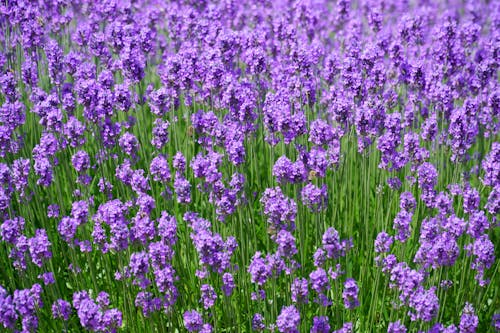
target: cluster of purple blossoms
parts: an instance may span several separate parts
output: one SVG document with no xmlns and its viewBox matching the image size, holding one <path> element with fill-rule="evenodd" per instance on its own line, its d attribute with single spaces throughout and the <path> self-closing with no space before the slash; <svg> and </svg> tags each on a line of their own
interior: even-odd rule
<svg viewBox="0 0 500 333">
<path fill-rule="evenodd" d="M 72 304 L 75 309 L 81 325 L 84 328 L 90 331 L 98 332 L 102 331 L 117 332 L 122 325 L 122 313 L 117 309 L 109 308 L 109 297 L 108 293 L 100 292 L 96 300 L 92 299 L 87 291 L 81 291 L 73 293 Z M 104 298 L 106 301 L 100 301 Z"/>
<path fill-rule="evenodd" d="M 308 207 L 311 212 L 317 212 L 326 209 L 328 202 L 328 194 L 327 187 L 328 186 L 324 185 L 320 188 L 313 184 L 309 183 L 301 189 L 301 193 L 302 203 L 307 207 Z"/>
<path fill-rule="evenodd" d="M 210 222 L 200 217 L 197 213 L 189 212 L 184 214 L 184 219 L 192 229 L 191 238 L 199 256 L 199 260 L 204 271 L 208 269 L 212 272 L 217 273 L 222 273 L 232 268 L 230 260 L 238 245 L 236 239 L 231 236 L 224 240 L 219 234 L 214 233 L 210 230 L 211 224 Z"/>
<path fill-rule="evenodd" d="M 6 329 L 15 330 L 18 326 L 18 322 L 20 319 L 23 332 L 30 332 L 38 330 L 39 323 L 38 310 L 43 307 L 42 299 L 41 295 L 42 291 L 42 287 L 38 284 L 34 284 L 30 289 L 15 290 L 12 295 L 8 293 L 9 292 L 0 285 L 0 324 Z"/>
<path fill-rule="evenodd" d="M 94 222 L 94 227 L 92 233 L 93 241 L 100 249 L 104 254 L 110 250 L 119 251 L 125 250 L 128 246 L 130 241 L 130 232 L 129 225 L 130 221 L 127 220 L 126 215 L 128 208 L 128 204 L 122 202 L 118 199 L 114 199 L 100 205 L 96 213 L 92 218 Z M 105 229 L 105 225 L 109 227 L 109 240 Z"/>
<path fill-rule="evenodd" d="M 476 274 L 475 278 L 481 286 L 486 286 L 490 281 L 484 277 L 485 271 L 491 267 L 495 261 L 495 250 L 494 245 L 489 238 L 488 234 L 484 234 L 474 240 L 474 242 L 465 246 L 465 250 L 467 251 L 467 255 L 473 257 L 471 264 L 471 269 L 475 270 Z"/>
<path fill-rule="evenodd" d="M 292 306 L 283 307 L 280 313 L 277 318 L 276 323 L 277 328 L 280 333 L 299 333 L 298 327 L 300 323 L 300 314 L 298 310 L 295 306 L 291 305 Z"/>
<path fill-rule="evenodd" d="M 304 182 L 307 178 L 308 174 L 304 164 L 301 160 L 295 162 L 291 162 L 286 156 L 281 156 L 276 162 L 273 167 L 273 174 L 276 178 L 278 182 L 282 184 L 289 183 L 295 184 Z"/>
<path fill-rule="evenodd" d="M 285 229 L 286 230 L 291 231 L 295 230 L 295 221 L 297 213 L 297 205 L 292 199 L 285 197 L 280 187 L 276 187 L 274 188 L 269 188 L 264 191 L 260 200 L 264 207 L 264 213 L 267 217 L 268 223 L 277 230 Z"/>
<path fill-rule="evenodd" d="M 313 320 L 312 326 L 310 332 L 313 333 L 329 333 L 330 331 L 330 327 L 329 320 L 327 316 L 320 316 L 318 317 L 314 317 Z"/>
<path fill-rule="evenodd" d="M 65 321 L 67 321 L 70 317 L 72 312 L 72 308 L 71 303 L 67 301 L 62 299 L 59 299 L 53 303 L 51 309 L 53 318 L 56 319 L 61 319 Z"/>
<path fill-rule="evenodd" d="M 359 288 L 355 280 L 351 278 L 349 278 L 345 281 L 344 286 L 344 290 L 342 294 L 343 299 L 344 301 L 344 305 L 346 309 L 353 309 L 359 306 L 359 302 L 358 298 Z"/>
<path fill-rule="evenodd" d="M 193 311 L 188 311 L 184 312 L 183 318 L 184 326 L 189 332 L 207 333 L 211 333 L 213 329 L 211 325 L 203 322 L 203 319 L 200 313 L 195 310 L 191 310 Z"/>
<path fill-rule="evenodd" d="M 418 167 L 418 182 L 419 186 L 422 191 L 422 199 L 428 207 L 432 207 L 436 193 L 434 189 L 437 183 L 438 173 L 434 165 L 428 162 L 426 162 Z"/>
</svg>

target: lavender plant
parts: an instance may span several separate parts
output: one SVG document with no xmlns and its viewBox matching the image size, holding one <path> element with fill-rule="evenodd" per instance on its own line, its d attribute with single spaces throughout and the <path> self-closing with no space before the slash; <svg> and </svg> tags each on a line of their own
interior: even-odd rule
<svg viewBox="0 0 500 333">
<path fill-rule="evenodd" d="M 104 1 L 19 0 L 0 3 L 0 329 L 12 332 L 394 332 L 500 332 L 500 75 L 500 2 L 492 1 L 302 0 L 278 1 L 108 0 Z"/>
</svg>

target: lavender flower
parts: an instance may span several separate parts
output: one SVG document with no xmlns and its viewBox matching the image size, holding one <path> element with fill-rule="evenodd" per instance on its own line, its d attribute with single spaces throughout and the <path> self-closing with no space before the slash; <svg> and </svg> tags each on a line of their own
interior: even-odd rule
<svg viewBox="0 0 500 333">
<path fill-rule="evenodd" d="M 407 332 L 407 328 L 398 320 L 399 321 L 389 323 L 388 330 L 387 332 L 390 333 L 405 333 Z"/>
<path fill-rule="evenodd" d="M 287 306 L 282 308 L 280 313 L 277 319 L 276 323 L 279 332 L 284 333 L 298 333 L 298 326 L 300 322 L 300 314 L 298 310 L 297 310 L 295 306 L 291 305 L 292 306 Z"/>
<path fill-rule="evenodd" d="M 345 281 L 344 286 L 344 290 L 342 294 L 344 305 L 347 309 L 354 309 L 354 308 L 359 306 L 358 296 L 359 290 L 359 289 L 355 280 L 351 278 L 350 278 Z"/>
<path fill-rule="evenodd" d="M 203 324 L 203 320 L 201 315 L 197 312 L 197 311 L 194 310 L 190 311 L 186 311 L 183 316 L 184 324 L 185 328 L 190 332 L 199 332 L 202 328 Z"/>
<path fill-rule="evenodd" d="M 260 313 L 257 313 L 253 316 L 252 321 L 252 329 L 255 331 L 263 331 L 265 328 L 264 318 Z"/>
<path fill-rule="evenodd" d="M 45 229 L 37 229 L 34 237 L 28 240 L 29 252 L 33 263 L 40 267 L 42 266 L 42 259 L 49 259 L 52 257 L 52 253 L 49 249 L 51 245 L 48 239 L 47 233 L 46 233 Z"/>
<path fill-rule="evenodd" d="M 52 315 L 54 319 L 56 319 L 60 318 L 66 321 L 68 320 L 71 314 L 72 310 L 71 304 L 65 300 L 61 299 L 58 299 L 57 301 L 52 304 Z"/>
<path fill-rule="evenodd" d="M 476 316 L 475 311 L 473 307 L 470 303 L 466 303 L 461 317 L 460 320 L 459 329 L 461 333 L 475 333 L 478 327 L 479 323 L 479 319 L 477 315 Z"/>
<path fill-rule="evenodd" d="M 320 316 L 318 317 L 314 317 L 313 319 L 313 323 L 311 328 L 310 333 L 329 333 L 330 331 L 330 327 L 329 320 L 327 316 Z"/>
<path fill-rule="evenodd" d="M 73 156 L 71 160 L 74 167 L 77 172 L 82 172 L 86 170 L 90 167 L 90 160 L 89 156 L 86 151 L 81 150 L 76 153 Z"/>
<path fill-rule="evenodd" d="M 412 218 L 412 214 L 402 210 L 396 216 L 394 220 L 393 228 L 397 231 L 397 236 L 396 234 L 395 239 L 403 243 L 410 237 L 411 233 L 410 226 Z"/>
<path fill-rule="evenodd" d="M 284 229 L 292 232 L 295 228 L 295 220 L 297 212 L 297 205 L 292 199 L 286 198 L 279 187 L 274 188 L 269 188 L 265 190 L 260 201 L 264 206 L 264 213 L 267 217 L 268 222 L 278 230 Z"/>
<path fill-rule="evenodd" d="M 222 290 L 227 297 L 230 297 L 235 287 L 234 279 L 232 274 L 227 272 L 225 272 L 222 278 L 223 282 Z"/>
<path fill-rule="evenodd" d="M 170 170 L 167 159 L 164 156 L 160 155 L 152 159 L 151 163 L 150 164 L 150 173 L 153 177 L 153 180 L 156 181 L 166 182 L 170 182 L 171 178 Z"/>
<path fill-rule="evenodd" d="M 410 311 L 410 318 L 414 321 L 419 319 L 428 322 L 432 320 L 437 316 L 439 309 L 439 301 L 435 292 L 437 288 L 433 287 L 427 290 L 420 286 L 410 297 L 409 303 L 409 307 L 415 311 Z"/>
<path fill-rule="evenodd" d="M 278 253 L 283 257 L 290 258 L 292 257 L 298 252 L 296 246 L 295 242 L 295 238 L 293 236 L 289 231 L 284 230 L 280 230 L 277 235 L 276 240 L 277 245 L 278 243 Z"/>
<path fill-rule="evenodd" d="M 394 241 L 393 237 L 386 233 L 386 232 L 383 231 L 378 234 L 376 239 L 375 240 L 375 252 L 378 253 L 385 253 L 390 251 L 390 248 Z"/>
<path fill-rule="evenodd" d="M 308 303 L 308 296 L 309 292 L 308 287 L 308 280 L 304 278 L 295 278 L 291 285 L 291 297 L 293 302 L 296 303 Z"/>
<path fill-rule="evenodd" d="M 214 305 L 217 298 L 217 294 L 216 294 L 214 289 L 211 285 L 205 284 L 201 286 L 201 298 L 200 302 L 202 302 L 205 309 L 209 309 L 210 308 Z"/>
<path fill-rule="evenodd" d="M 315 212 L 320 211 L 326 208 L 328 203 L 328 196 L 326 184 L 319 188 L 310 183 L 302 189 L 301 194 L 303 204 L 308 207 L 310 211 Z"/>
</svg>

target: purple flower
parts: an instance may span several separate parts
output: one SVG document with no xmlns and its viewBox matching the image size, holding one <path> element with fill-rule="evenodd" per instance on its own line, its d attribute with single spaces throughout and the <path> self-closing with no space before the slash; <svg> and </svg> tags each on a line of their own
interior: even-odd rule
<svg viewBox="0 0 500 333">
<path fill-rule="evenodd" d="M 233 291 L 235 287 L 234 279 L 232 274 L 227 272 L 223 275 L 222 279 L 223 283 L 222 288 L 222 290 L 227 297 L 231 296 Z"/>
<path fill-rule="evenodd" d="M 132 134 L 128 132 L 125 132 L 121 137 L 119 140 L 119 145 L 123 152 L 130 156 L 135 156 L 139 148 L 139 143 L 136 137 Z"/>
<path fill-rule="evenodd" d="M 50 218 L 55 218 L 59 217 L 59 213 L 60 209 L 59 210 L 59 205 L 55 204 L 52 204 L 47 207 L 47 216 Z"/>
<path fill-rule="evenodd" d="M 206 323 L 202 326 L 202 330 L 201 328 L 200 333 L 212 333 L 213 329 L 211 325 L 207 323 Z"/>
<path fill-rule="evenodd" d="M 277 319 L 276 324 L 280 333 L 298 333 L 298 328 L 300 321 L 300 314 L 296 307 L 292 305 L 283 307 Z"/>
<path fill-rule="evenodd" d="M 7 293 L 7 291 L 0 285 L 0 323 L 5 328 L 13 330 L 15 326 L 17 320 L 19 316 L 16 312 L 15 306 L 13 302 L 13 297 Z"/>
<path fill-rule="evenodd" d="M 416 201 L 412 193 L 410 192 L 403 192 L 400 196 L 400 209 L 406 211 L 410 213 L 414 213 L 416 206 Z"/>
<path fill-rule="evenodd" d="M 269 267 L 264 259 L 261 252 L 257 251 L 252 258 L 248 268 L 248 272 L 250 273 L 252 283 L 256 283 L 260 286 L 264 284 L 271 275 L 271 267 Z"/>
<path fill-rule="evenodd" d="M 305 278 L 295 278 L 291 285 L 291 297 L 293 302 L 296 303 L 308 303 L 308 297 L 309 293 L 308 286 L 308 280 Z"/>
<path fill-rule="evenodd" d="M 408 212 L 403 210 L 399 212 L 398 213 L 394 220 L 393 228 L 397 231 L 397 236 L 396 234 L 395 239 L 403 243 L 410 237 L 411 233 L 410 226 L 412 218 L 412 213 L 408 213 Z"/>
<path fill-rule="evenodd" d="M 288 231 L 284 230 L 280 230 L 275 240 L 278 245 L 278 252 L 281 256 L 286 258 L 290 258 L 296 254 L 298 252 L 296 246 L 295 241 L 295 237 Z"/>
<path fill-rule="evenodd" d="M 328 333 L 330 332 L 330 328 L 329 319 L 327 316 L 321 316 L 317 317 L 317 316 L 313 318 L 313 324 L 310 330 L 310 333 Z"/>
<path fill-rule="evenodd" d="M 160 149 L 166 145 L 169 141 L 169 133 L 168 131 L 170 124 L 167 120 L 156 119 L 154 122 L 154 126 L 152 131 L 153 137 L 151 141 L 151 143 L 155 148 Z"/>
<path fill-rule="evenodd" d="M 293 164 L 286 156 L 281 156 L 275 163 L 273 167 L 273 174 L 276 178 L 278 182 L 283 183 L 288 180 L 288 177 L 291 172 L 291 171 Z"/>
<path fill-rule="evenodd" d="M 323 268 L 317 268 L 316 270 L 310 273 L 309 277 L 312 289 L 316 291 L 319 295 L 325 292 L 330 289 L 330 286 L 327 273 L 326 272 Z"/>
<path fill-rule="evenodd" d="M 252 323 L 252 329 L 255 331 L 263 331 L 265 328 L 264 318 L 261 313 L 257 313 L 253 316 Z"/>
<path fill-rule="evenodd" d="M 23 233 L 25 225 L 25 221 L 23 217 L 19 216 L 20 217 L 15 217 L 11 219 L 7 219 L 1 224 L 0 229 L 0 235 L 3 241 L 13 244 L 16 244 L 19 238 Z"/>
<path fill-rule="evenodd" d="M 34 236 L 28 240 L 29 252 L 33 263 L 40 267 L 42 266 L 42 259 L 49 259 L 52 257 L 52 253 L 49 249 L 51 245 L 48 239 L 47 233 L 46 233 L 45 229 L 37 229 Z"/>
<path fill-rule="evenodd" d="M 478 327 L 479 322 L 479 318 L 478 317 L 475 313 L 473 306 L 469 303 L 465 303 L 464 309 L 460 319 L 459 330 L 460 328 L 460 333 L 475 333 Z"/>
<path fill-rule="evenodd" d="M 475 212 L 470 215 L 468 224 L 467 229 L 467 234 L 476 239 L 481 237 L 481 235 L 485 233 L 485 231 L 489 229 L 490 225 L 488 219 L 485 214 L 484 211 L 479 211 Z"/>
<path fill-rule="evenodd" d="M 327 144 L 333 140 L 334 136 L 334 132 L 331 126 L 321 119 L 317 119 L 312 121 L 310 125 L 309 136 L 309 141 L 317 145 L 322 145 Z"/>
<path fill-rule="evenodd" d="M 315 267 L 319 267 L 323 265 L 326 261 L 326 259 L 327 259 L 325 250 L 321 248 L 318 248 L 315 252 L 313 256 L 314 264 Z"/>
<path fill-rule="evenodd" d="M 178 172 L 183 173 L 185 170 L 186 164 L 186 160 L 182 153 L 179 151 L 174 155 L 173 160 L 173 166 Z"/>
<path fill-rule="evenodd" d="M 264 213 L 267 217 L 268 222 L 278 230 L 284 229 L 292 232 L 295 228 L 295 220 L 297 212 L 297 205 L 292 199 L 285 197 L 281 190 L 278 186 L 274 188 L 267 188 L 264 192 L 260 201 L 264 206 Z"/>
<path fill-rule="evenodd" d="M 210 308 L 214 305 L 217 298 L 217 295 L 214 288 L 211 285 L 207 284 L 203 284 L 200 289 L 201 291 L 201 298 L 200 302 L 202 302 L 205 309 L 209 309 Z"/>
<path fill-rule="evenodd" d="M 436 186 L 437 182 L 438 173 L 435 167 L 431 163 L 427 162 L 426 162 L 419 166 L 418 171 L 418 179 L 419 185 L 422 190 L 430 190 L 434 188 Z"/>
<path fill-rule="evenodd" d="M 71 304 L 65 300 L 61 299 L 59 299 L 53 303 L 51 308 L 52 310 L 52 315 L 54 319 L 58 319 L 60 318 L 66 321 L 68 320 L 71 314 L 72 310 Z"/>
<path fill-rule="evenodd" d="M 16 310 L 22 318 L 22 329 L 27 332 L 36 331 L 38 327 L 38 318 L 36 314 L 37 310 L 43 307 L 42 298 L 41 300 L 42 287 L 38 284 L 34 284 L 30 289 L 16 290 L 14 292 L 12 300 Z"/>
<path fill-rule="evenodd" d="M 151 293 L 147 292 L 139 292 L 136 297 L 134 303 L 136 307 L 142 308 L 143 316 L 148 317 L 154 312 L 160 310 L 161 306 L 161 299 L 159 298 L 155 298 Z"/>
<path fill-rule="evenodd" d="M 45 285 L 54 284 L 55 282 L 55 278 L 53 273 L 51 272 L 46 272 L 48 273 L 44 273 L 38 276 L 38 278 L 43 280 L 44 284 Z"/>
<path fill-rule="evenodd" d="M 332 161 L 326 150 L 321 147 L 314 147 L 307 153 L 307 157 L 306 164 L 307 168 L 317 176 L 321 177 L 325 177 L 327 169 L 332 165 Z"/>
<path fill-rule="evenodd" d="M 326 208 L 328 203 L 328 196 L 327 187 L 328 186 L 324 185 L 320 188 L 310 183 L 301 190 L 302 203 L 309 208 L 311 212 L 315 212 L 320 211 Z"/>
<path fill-rule="evenodd" d="M 190 332 L 198 332 L 202 329 L 203 323 L 202 315 L 195 310 L 191 310 L 193 311 L 188 311 L 184 312 L 183 317 L 184 325 L 186 329 Z"/>
<path fill-rule="evenodd" d="M 178 203 L 187 204 L 191 202 L 191 185 L 187 179 L 179 173 L 176 173 L 174 184 L 174 189 L 177 196 L 177 201 Z"/>
<path fill-rule="evenodd" d="M 177 222 L 175 216 L 169 215 L 166 211 L 162 211 L 160 216 L 157 221 L 158 225 L 158 234 L 161 238 L 167 242 L 172 245 L 176 243 L 177 239 Z"/>
<path fill-rule="evenodd" d="M 122 326 L 122 315 L 120 311 L 116 309 L 110 309 L 106 310 L 102 305 L 95 302 L 86 291 L 82 291 L 73 293 L 73 306 L 77 311 L 78 318 L 80 319 L 80 324 L 85 328 L 92 331 L 108 331 L 115 332 L 117 328 Z M 107 294 L 100 293 L 99 296 L 101 303 Z M 103 303 L 108 303 L 105 299 Z"/>
<path fill-rule="evenodd" d="M 71 215 L 79 224 L 83 224 L 87 222 L 89 210 L 89 205 L 87 201 L 74 201 L 72 205 Z"/>
<path fill-rule="evenodd" d="M 323 248 L 326 252 L 328 259 L 336 259 L 340 257 L 345 256 L 346 251 L 352 247 L 352 243 L 351 240 L 340 240 L 340 238 L 337 229 L 336 231 L 333 227 L 329 227 L 323 235 L 322 240 L 322 244 Z"/>
<path fill-rule="evenodd" d="M 153 177 L 154 182 L 155 181 L 166 182 L 170 182 L 171 178 L 170 170 L 167 159 L 162 155 L 160 155 L 153 158 L 150 164 L 150 173 Z"/>
<path fill-rule="evenodd" d="M 90 166 L 90 159 L 88 153 L 82 150 L 77 151 L 72 157 L 71 161 L 76 171 L 80 173 L 86 171 Z"/>
<path fill-rule="evenodd" d="M 420 286 L 410 297 L 409 301 L 409 305 L 412 310 L 409 314 L 412 321 L 418 320 L 422 320 L 426 322 L 432 321 L 437 315 L 439 310 L 439 300 L 435 292 L 437 288 L 433 287 L 427 290 Z"/>
<path fill-rule="evenodd" d="M 393 243 L 394 239 L 393 237 L 388 234 L 384 231 L 381 231 L 377 236 L 375 240 L 375 252 L 378 253 L 386 253 L 390 251 L 390 248 Z"/>
<path fill-rule="evenodd" d="M 80 225 L 77 219 L 70 217 L 65 216 L 67 217 L 63 217 L 61 221 L 58 225 L 57 229 L 62 239 L 68 243 L 71 243 L 76 234 L 78 226 Z"/>
<path fill-rule="evenodd" d="M 451 159 L 454 163 L 463 160 L 467 152 L 474 142 L 479 131 L 477 119 L 478 118 L 469 116 L 467 113 L 466 107 L 462 107 L 453 111 L 450 118 L 450 123 L 448 131 L 450 136 L 452 154 Z"/>
<path fill-rule="evenodd" d="M 30 170 L 30 160 L 21 158 L 19 158 L 13 162 L 11 169 L 12 176 L 12 180 L 14 184 L 15 189 L 22 195 L 24 191 L 28 184 L 28 178 Z"/>
<path fill-rule="evenodd" d="M 222 155 L 214 151 L 210 151 L 205 155 L 202 153 L 200 153 L 193 158 L 191 162 L 191 167 L 193 170 L 194 176 L 198 178 L 204 178 L 208 183 L 213 184 L 222 178 L 222 173 L 218 169 L 218 168 L 222 162 Z"/>
<path fill-rule="evenodd" d="M 143 169 L 138 169 L 133 172 L 130 182 L 130 184 L 132 188 L 136 193 L 146 192 L 151 189 L 150 188 L 149 182 L 147 177 L 144 176 L 144 172 L 145 173 Z"/>
<path fill-rule="evenodd" d="M 500 142 L 494 142 L 489 153 L 488 153 L 483 161 L 482 166 L 483 171 L 484 169 L 484 175 L 482 179 L 483 185 L 490 186 L 494 187 L 500 185 Z"/>
<path fill-rule="evenodd" d="M 349 322 L 348 323 L 344 323 L 341 329 L 333 331 L 332 333 L 353 333 L 353 324 Z"/>
<path fill-rule="evenodd" d="M 494 215 L 500 212 L 500 185 L 496 185 L 490 193 L 489 197 L 488 198 L 486 206 L 485 204 L 485 208 L 490 214 Z"/>
<path fill-rule="evenodd" d="M 345 281 L 344 286 L 344 290 L 342 294 L 343 299 L 345 308 L 348 309 L 353 309 L 359 306 L 359 305 L 358 297 L 359 289 L 355 280 L 351 278 L 349 278 Z"/>
<path fill-rule="evenodd" d="M 479 207 L 480 201 L 480 196 L 479 192 L 475 189 L 471 188 L 468 188 L 463 191 L 463 196 L 464 200 L 463 205 L 465 214 L 466 213 L 471 214 L 476 211 Z"/>
<path fill-rule="evenodd" d="M 459 248 L 455 237 L 451 234 L 447 232 L 442 232 L 431 241 L 421 240 L 421 246 L 415 255 L 414 261 L 420 263 L 425 267 L 431 266 L 436 269 L 441 266 L 453 266 L 459 254 Z"/>
<path fill-rule="evenodd" d="M 488 234 L 483 234 L 472 243 L 465 246 L 468 256 L 473 255 L 473 260 L 471 264 L 471 269 L 478 271 L 475 277 L 481 286 L 485 286 L 489 282 L 486 278 L 485 280 L 484 277 L 485 270 L 491 267 L 495 261 L 495 250 L 493 244 L 489 238 Z"/>
<path fill-rule="evenodd" d="M 491 325 L 496 331 L 500 331 L 500 313 L 496 313 L 492 316 L 492 320 Z"/>
<path fill-rule="evenodd" d="M 405 333 L 407 332 L 407 328 L 398 320 L 399 321 L 389 323 L 388 329 L 387 333 Z"/>
</svg>

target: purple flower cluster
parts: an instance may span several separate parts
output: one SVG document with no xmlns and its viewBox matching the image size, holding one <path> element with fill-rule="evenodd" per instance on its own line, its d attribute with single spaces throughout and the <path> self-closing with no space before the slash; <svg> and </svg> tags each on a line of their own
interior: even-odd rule
<svg viewBox="0 0 500 333">
<path fill-rule="evenodd" d="M 6 329 L 15 330 L 20 319 L 22 331 L 27 332 L 37 331 L 39 324 L 38 310 L 43 307 L 42 298 L 42 288 L 40 284 L 35 284 L 29 289 L 16 290 L 10 295 L 7 290 L 0 286 L 0 324 Z"/>
<path fill-rule="evenodd" d="M 92 299 L 87 291 L 82 291 L 73 293 L 72 304 L 75 309 L 81 325 L 86 329 L 90 331 L 100 332 L 101 331 L 116 332 L 122 325 L 122 313 L 117 309 L 109 308 L 109 302 L 99 302 L 103 297 L 108 298 L 107 293 L 100 293 L 96 300 Z M 63 311 L 62 308 L 58 308 L 57 311 Z M 64 307 L 68 306 L 66 304 L 62 306 Z M 65 311 L 69 310 L 65 307 Z"/>
<path fill-rule="evenodd" d="M 220 234 L 214 233 L 210 230 L 211 224 L 210 222 L 202 218 L 197 213 L 189 212 L 184 215 L 184 221 L 186 221 L 192 229 L 191 238 L 199 256 L 199 260 L 204 269 L 208 269 L 215 273 L 222 273 L 230 269 L 231 269 L 231 257 L 238 245 L 235 238 L 231 236 L 224 241 Z"/>
<path fill-rule="evenodd" d="M 284 229 L 290 231 L 295 230 L 295 221 L 297 213 L 297 204 L 291 199 L 286 197 L 279 186 L 274 188 L 269 188 L 264 191 L 260 200 L 264 207 L 264 213 L 267 217 L 267 220 L 270 225 L 277 230 L 281 230 Z"/>
</svg>

